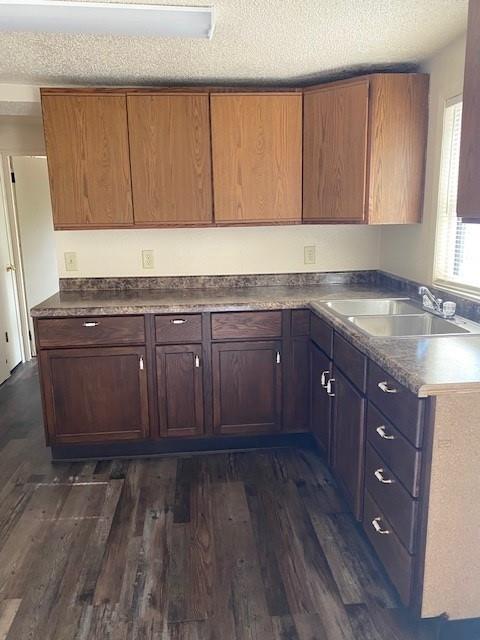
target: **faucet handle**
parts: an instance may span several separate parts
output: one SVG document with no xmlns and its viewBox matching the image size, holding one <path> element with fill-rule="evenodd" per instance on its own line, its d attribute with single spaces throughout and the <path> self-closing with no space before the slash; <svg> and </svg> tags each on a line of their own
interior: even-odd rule
<svg viewBox="0 0 480 640">
<path fill-rule="evenodd" d="M 442 308 L 444 316 L 448 318 L 454 317 L 456 312 L 456 303 L 451 301 L 445 301 Z"/>
</svg>

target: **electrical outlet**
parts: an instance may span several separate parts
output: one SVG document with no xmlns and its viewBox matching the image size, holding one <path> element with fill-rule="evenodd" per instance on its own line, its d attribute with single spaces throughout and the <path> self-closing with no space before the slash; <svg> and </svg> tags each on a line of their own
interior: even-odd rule
<svg viewBox="0 0 480 640">
<path fill-rule="evenodd" d="M 316 248 L 313 244 L 312 246 L 304 246 L 304 264 L 308 265 L 315 264 L 316 262 Z"/>
<path fill-rule="evenodd" d="M 152 250 L 142 250 L 142 263 L 143 269 L 153 269 L 154 267 L 154 251 Z"/>
<path fill-rule="evenodd" d="M 64 257 L 65 267 L 66 271 L 78 271 L 77 254 L 76 252 L 64 252 Z"/>
</svg>

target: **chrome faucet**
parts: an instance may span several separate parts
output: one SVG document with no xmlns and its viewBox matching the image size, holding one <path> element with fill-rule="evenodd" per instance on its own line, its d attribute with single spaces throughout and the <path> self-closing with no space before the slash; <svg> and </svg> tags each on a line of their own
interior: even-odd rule
<svg viewBox="0 0 480 640">
<path fill-rule="evenodd" d="M 456 311 L 456 303 L 449 301 L 443 301 L 442 299 L 438 298 L 425 286 L 420 286 L 418 292 L 422 297 L 422 305 L 424 309 L 438 316 L 445 318 L 454 318 Z"/>
</svg>

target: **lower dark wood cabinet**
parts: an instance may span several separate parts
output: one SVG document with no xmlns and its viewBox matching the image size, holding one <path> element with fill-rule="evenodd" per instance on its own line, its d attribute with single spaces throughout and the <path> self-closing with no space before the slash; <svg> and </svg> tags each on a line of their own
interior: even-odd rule
<svg viewBox="0 0 480 640">
<path fill-rule="evenodd" d="M 365 447 L 365 421 L 366 399 L 339 369 L 334 368 L 333 376 L 334 380 L 333 384 L 334 394 L 332 464 L 334 474 L 340 486 L 351 509 L 358 520 L 362 520 Z"/>
<path fill-rule="evenodd" d="M 332 404 L 332 400 L 322 382 L 326 383 L 331 376 L 332 366 L 330 358 L 320 349 L 313 343 L 311 343 L 310 350 L 311 374 L 311 430 L 318 444 L 326 455 L 327 459 L 330 459 L 331 432 Z"/>
<path fill-rule="evenodd" d="M 160 346 L 156 347 L 158 408 L 160 429 L 161 436 L 195 436 L 202 435 L 204 430 L 203 372 L 202 361 L 202 344 L 182 345 Z"/>
<path fill-rule="evenodd" d="M 286 369 L 284 377 L 284 430 L 291 432 L 300 431 L 308 431 L 310 422 L 310 351 L 308 338 L 298 337 L 291 340 L 288 344 L 288 353 L 285 354 L 284 360 Z"/>
<path fill-rule="evenodd" d="M 51 443 L 111 442 L 146 438 L 149 434 L 146 353 L 144 347 L 110 347 L 104 348 L 63 349 L 41 351 L 40 358 L 48 435 Z"/>
<path fill-rule="evenodd" d="M 218 343 L 212 345 L 213 397 L 214 431 L 220 434 L 255 434 L 279 431 L 281 424 L 282 384 L 281 341 L 260 341 L 258 342 L 240 342 Z"/>
</svg>

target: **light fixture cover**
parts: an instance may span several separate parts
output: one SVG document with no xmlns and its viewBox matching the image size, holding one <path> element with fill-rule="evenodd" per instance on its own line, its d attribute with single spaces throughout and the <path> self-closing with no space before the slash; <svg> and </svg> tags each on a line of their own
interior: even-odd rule
<svg viewBox="0 0 480 640">
<path fill-rule="evenodd" d="M 66 0 L 0 0 L 0 31 L 42 32 L 144 36 L 161 37 L 212 38 L 214 24 L 214 9 L 210 6 L 195 7 L 146 4 L 130 4 L 111 2 L 81 2 Z"/>
</svg>

